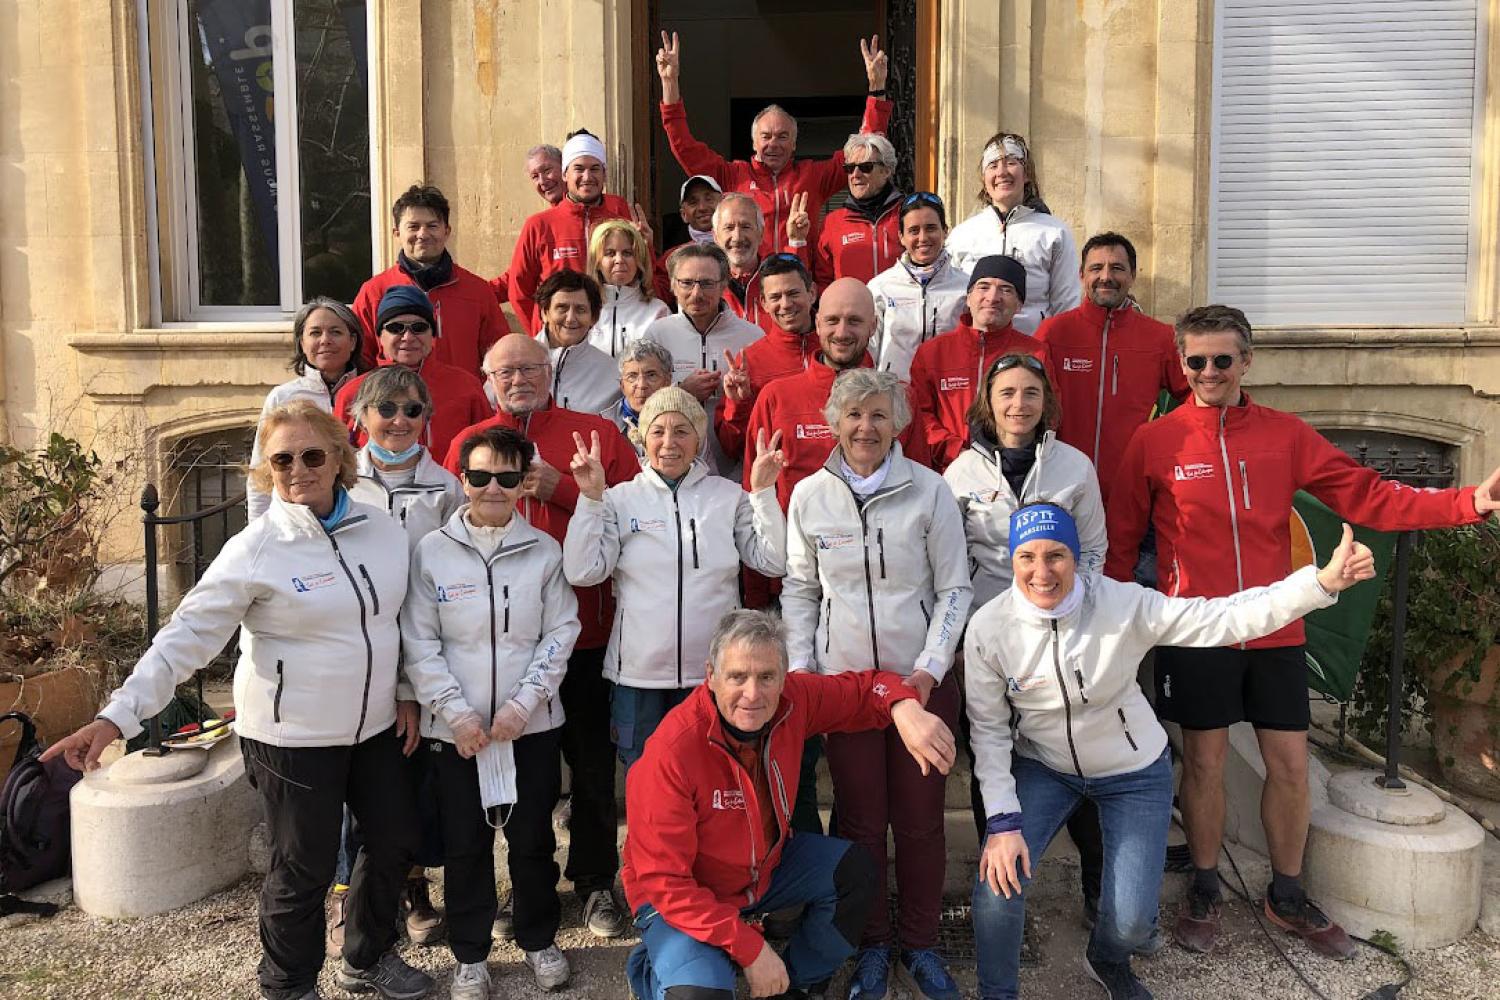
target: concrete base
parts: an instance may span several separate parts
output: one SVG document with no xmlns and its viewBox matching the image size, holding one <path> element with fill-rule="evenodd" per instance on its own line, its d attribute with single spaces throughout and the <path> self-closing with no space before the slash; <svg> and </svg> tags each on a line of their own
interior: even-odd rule
<svg viewBox="0 0 1500 1000">
<path fill-rule="evenodd" d="M 148 916 L 184 906 L 232 884 L 248 872 L 247 837 L 258 816 L 254 794 L 246 779 L 237 737 L 231 737 L 210 750 L 177 751 L 154 761 L 136 753 L 85 777 L 71 792 L 73 889 L 76 905 L 90 914 L 109 918 Z"/>
</svg>

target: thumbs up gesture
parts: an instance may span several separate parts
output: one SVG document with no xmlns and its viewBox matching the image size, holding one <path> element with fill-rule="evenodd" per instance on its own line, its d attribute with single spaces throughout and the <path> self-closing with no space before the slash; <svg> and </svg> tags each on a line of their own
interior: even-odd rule
<svg viewBox="0 0 1500 1000">
<path fill-rule="evenodd" d="M 1373 579 L 1376 574 L 1374 557 L 1370 549 L 1362 543 L 1355 541 L 1352 529 L 1348 523 L 1344 523 L 1340 542 L 1331 555 L 1327 564 L 1317 572 L 1318 581 L 1325 591 L 1331 594 L 1337 594 L 1364 580 Z"/>
</svg>

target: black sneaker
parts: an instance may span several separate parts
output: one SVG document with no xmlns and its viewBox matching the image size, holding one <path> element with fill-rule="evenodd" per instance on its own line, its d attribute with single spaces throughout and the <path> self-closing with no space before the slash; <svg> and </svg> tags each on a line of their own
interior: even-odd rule
<svg viewBox="0 0 1500 1000">
<path fill-rule="evenodd" d="M 341 988 L 352 993 L 376 992 L 386 1000 L 419 1000 L 433 988 L 434 981 L 430 976 L 410 966 L 394 951 L 388 951 L 372 966 L 364 970 L 355 970 L 346 959 L 342 960 L 336 974 L 336 981 Z"/>
<path fill-rule="evenodd" d="M 1085 953 L 1085 968 L 1091 978 L 1104 987 L 1110 1000 L 1152 1000 L 1152 995 L 1133 973 L 1129 962 L 1115 963 L 1096 962 Z"/>
<path fill-rule="evenodd" d="M 583 908 L 583 920 L 590 933 L 599 938 L 608 939 L 618 937 L 626 931 L 626 919 L 610 890 L 596 890 L 588 895 Z"/>
</svg>

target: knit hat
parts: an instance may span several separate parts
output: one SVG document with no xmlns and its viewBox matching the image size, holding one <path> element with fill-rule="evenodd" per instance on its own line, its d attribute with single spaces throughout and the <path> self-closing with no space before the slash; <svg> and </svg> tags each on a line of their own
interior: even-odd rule
<svg viewBox="0 0 1500 1000">
<path fill-rule="evenodd" d="M 562 151 L 562 166 L 564 170 L 578 157 L 587 155 L 593 157 L 599 161 L 601 165 L 607 165 L 605 147 L 599 138 L 587 132 L 581 132 L 566 141 Z"/>
<path fill-rule="evenodd" d="M 1031 504 L 1018 509 L 1010 517 L 1009 548 L 1012 555 L 1024 543 L 1039 539 L 1050 539 L 1061 543 L 1068 547 L 1076 560 L 1080 557 L 1081 547 L 1076 523 L 1071 515 L 1061 507 L 1051 504 Z"/>
<path fill-rule="evenodd" d="M 383 329 L 387 321 L 399 315 L 410 314 L 419 316 L 427 320 L 437 335 L 437 325 L 434 311 L 431 301 L 426 293 L 416 285 L 393 285 L 382 295 L 377 312 L 376 334 Z"/>
<path fill-rule="evenodd" d="M 651 395 L 641 409 L 638 421 L 630 436 L 639 444 L 644 445 L 645 436 L 655 419 L 664 413 L 675 412 L 685 417 L 698 435 L 701 444 L 705 439 L 708 423 L 706 414 L 700 403 L 688 392 L 675 385 L 661 388 Z"/>
<path fill-rule="evenodd" d="M 1024 266 L 1012 257 L 1004 255 L 990 255 L 977 260 L 969 279 L 967 289 L 971 290 L 978 281 L 984 278 L 996 278 L 1012 285 L 1020 301 L 1024 304 L 1026 297 L 1026 272 Z"/>
</svg>

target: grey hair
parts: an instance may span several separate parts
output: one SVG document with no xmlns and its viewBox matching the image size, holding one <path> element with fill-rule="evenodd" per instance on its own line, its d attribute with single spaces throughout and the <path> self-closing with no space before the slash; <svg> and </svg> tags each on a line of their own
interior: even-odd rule
<svg viewBox="0 0 1500 1000">
<path fill-rule="evenodd" d="M 872 133 L 856 133 L 849 136 L 843 148 L 843 154 L 847 162 L 858 150 L 868 150 L 878 162 L 889 170 L 894 171 L 897 165 L 896 153 L 892 144 L 885 136 Z"/>
<path fill-rule="evenodd" d="M 775 649 L 782 671 L 787 671 L 789 664 L 786 642 L 786 629 L 781 619 L 767 612 L 740 608 L 729 612 L 722 616 L 715 628 L 709 650 L 709 665 L 711 670 L 717 669 L 723 653 L 731 646 L 745 646 L 757 648 L 771 647 Z"/>
<path fill-rule="evenodd" d="M 557 147 L 550 144 L 540 144 L 532 147 L 526 151 L 526 161 L 538 156 L 543 156 L 556 161 L 560 164 L 562 159 L 562 151 Z"/>
<path fill-rule="evenodd" d="M 859 368 L 844 371 L 835 379 L 823 412 L 830 427 L 835 427 L 841 414 L 851 406 L 872 396 L 882 394 L 888 395 L 891 400 L 896 434 L 901 433 L 910 423 L 912 415 L 904 384 L 894 373 L 868 368 Z"/>
<path fill-rule="evenodd" d="M 712 216 L 711 226 L 716 231 L 720 225 L 721 215 L 727 207 L 737 202 L 742 201 L 749 203 L 754 209 L 758 227 L 764 232 L 765 226 L 765 218 L 763 210 L 757 202 L 748 194 L 741 192 L 730 192 L 723 195 Z"/>
<path fill-rule="evenodd" d="M 691 241 L 674 250 L 668 259 L 669 276 L 675 280 L 679 266 L 684 260 L 703 259 L 715 261 L 719 269 L 721 281 L 727 281 L 730 273 L 730 265 L 727 255 L 723 249 L 716 244 L 701 244 Z"/>
<path fill-rule="evenodd" d="M 637 363 L 653 360 L 660 364 L 664 372 L 670 377 L 674 367 L 673 355 L 664 346 L 653 340 L 642 338 L 629 343 L 618 357 L 618 363 L 621 370 L 626 363 Z"/>
<path fill-rule="evenodd" d="M 363 377 L 356 392 L 351 408 L 357 422 L 363 427 L 366 409 L 384 402 L 404 399 L 414 392 L 430 416 L 433 408 L 429 391 L 418 373 L 401 365 L 392 364 L 375 369 Z"/>
<path fill-rule="evenodd" d="M 772 113 L 779 113 L 785 116 L 792 124 L 793 137 L 798 134 L 798 122 L 792 115 L 779 105 L 773 103 L 763 108 L 756 114 L 751 123 L 752 139 L 759 122 L 765 116 Z"/>
<path fill-rule="evenodd" d="M 301 339 L 312 313 L 320 309 L 325 309 L 334 314 L 337 319 L 349 331 L 355 343 L 347 369 L 352 371 L 357 368 L 360 356 L 360 341 L 363 335 L 362 324 L 349 306 L 338 300 L 325 296 L 317 296 L 304 304 L 296 313 L 293 320 L 294 356 L 290 367 L 299 375 L 305 374 L 309 361 L 303 349 Z"/>
</svg>

